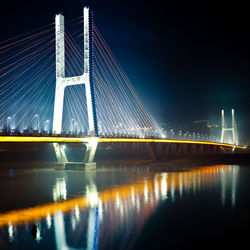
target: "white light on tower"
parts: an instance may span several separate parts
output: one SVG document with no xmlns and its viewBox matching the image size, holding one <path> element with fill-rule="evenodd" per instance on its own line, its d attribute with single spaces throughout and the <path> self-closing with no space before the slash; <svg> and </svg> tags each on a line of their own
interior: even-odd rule
<svg viewBox="0 0 250 250">
<path fill-rule="evenodd" d="M 72 77 L 65 77 L 65 55 L 64 32 L 64 16 L 60 14 L 56 16 L 55 20 L 56 26 L 56 86 L 54 107 L 53 128 L 52 132 L 57 134 L 61 134 L 62 127 L 63 104 L 65 89 L 67 86 L 85 84 L 86 96 L 88 116 L 89 134 L 94 136 L 94 120 L 92 103 L 92 99 L 90 85 L 90 50 L 91 46 L 90 41 L 91 41 L 89 31 L 89 8 L 84 7 L 83 12 L 84 21 L 83 19 L 84 33 L 84 71 L 83 75 Z"/>
</svg>

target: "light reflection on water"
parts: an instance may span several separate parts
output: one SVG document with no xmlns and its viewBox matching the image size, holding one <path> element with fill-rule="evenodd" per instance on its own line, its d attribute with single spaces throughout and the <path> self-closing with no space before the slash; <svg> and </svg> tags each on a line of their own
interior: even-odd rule
<svg viewBox="0 0 250 250">
<path fill-rule="evenodd" d="M 115 185 L 110 185 L 101 190 L 98 190 L 96 180 L 92 175 L 89 175 L 88 182 L 85 187 L 84 195 L 74 198 L 67 196 L 68 192 L 68 187 L 67 178 L 63 177 L 55 178 L 55 183 L 51 191 L 54 203 L 40 205 L 30 208 L 13 211 L 0 214 L 1 238 L 2 249 L 19 249 L 21 243 L 23 245 L 22 249 L 28 249 L 34 247 L 42 249 L 46 248 L 49 249 L 127 249 L 132 247 L 138 236 L 146 223 L 152 215 L 163 202 L 173 203 L 178 200 L 182 201 L 185 196 L 192 195 L 194 196 L 204 190 L 216 190 L 213 199 L 219 198 L 222 208 L 229 200 L 232 208 L 236 205 L 237 199 L 237 190 L 238 178 L 240 166 L 219 165 L 217 166 L 203 167 L 191 169 L 186 171 L 170 172 L 151 172 L 141 171 L 140 177 L 136 178 L 132 183 L 128 183 L 125 177 L 122 183 Z M 36 242 L 35 244 L 30 236 L 30 230 L 33 223 L 37 223 Z M 133 167 L 129 167 L 126 171 L 133 171 Z M 80 187 L 85 186 L 80 183 Z M 8 237 L 3 237 L 7 233 Z"/>
<path fill-rule="evenodd" d="M 56 178 L 56 182 L 54 187 L 53 188 L 53 198 L 54 202 L 56 202 L 63 199 L 64 200 L 66 200 L 67 194 L 65 179 L 66 178 Z"/>
</svg>

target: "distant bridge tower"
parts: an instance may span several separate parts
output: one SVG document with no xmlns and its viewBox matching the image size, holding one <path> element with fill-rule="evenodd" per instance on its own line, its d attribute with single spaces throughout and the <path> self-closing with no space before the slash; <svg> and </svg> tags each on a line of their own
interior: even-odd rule
<svg viewBox="0 0 250 250">
<path fill-rule="evenodd" d="M 55 100 L 54 105 L 53 128 L 53 133 L 57 134 L 61 134 L 62 130 L 62 125 L 63 107 L 65 88 L 71 85 L 85 84 L 86 99 L 87 105 L 88 122 L 89 128 L 89 135 L 93 136 L 98 133 L 97 130 L 95 111 L 93 105 L 93 99 L 94 94 L 93 91 L 92 68 L 92 30 L 91 26 L 89 8 L 85 6 L 83 10 L 84 32 L 84 67 L 83 74 L 79 76 L 69 77 L 65 77 L 65 53 L 64 30 L 64 16 L 60 14 L 55 16 L 56 34 L 56 81 Z"/>
<path fill-rule="evenodd" d="M 235 144 L 233 145 L 238 145 L 238 136 L 236 123 L 234 113 L 234 109 L 232 109 L 232 126 L 231 128 L 227 128 L 224 115 L 224 110 L 221 111 L 221 120 L 222 124 L 221 127 L 222 125 L 221 138 L 221 143 L 226 142 L 225 139 L 225 132 L 228 133 L 228 132 L 232 134 L 232 141 L 231 143 Z"/>
</svg>

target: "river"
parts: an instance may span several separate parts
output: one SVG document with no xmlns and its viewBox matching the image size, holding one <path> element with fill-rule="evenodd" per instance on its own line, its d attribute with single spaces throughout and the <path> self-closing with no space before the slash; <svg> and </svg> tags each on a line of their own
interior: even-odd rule
<svg viewBox="0 0 250 250">
<path fill-rule="evenodd" d="M 243 248 L 243 244 L 248 242 L 250 219 L 249 213 L 250 209 L 250 168 L 246 166 L 232 165 L 218 165 L 194 167 L 167 165 L 160 163 L 148 164 L 141 165 L 103 165 L 92 171 L 54 170 L 52 166 L 15 169 L 9 168 L 0 171 L 0 192 L 1 196 L 0 217 L 0 249 L 125 249 L 224 249 L 232 247 L 236 249 Z"/>
</svg>

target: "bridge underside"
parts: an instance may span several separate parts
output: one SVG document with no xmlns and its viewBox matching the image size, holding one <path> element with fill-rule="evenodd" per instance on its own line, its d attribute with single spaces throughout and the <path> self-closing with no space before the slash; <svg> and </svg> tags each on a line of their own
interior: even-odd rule
<svg viewBox="0 0 250 250">
<path fill-rule="evenodd" d="M 96 152 L 98 148 L 98 160 L 114 160 L 121 159 L 126 160 L 138 157 L 149 160 L 162 160 L 185 155 L 222 154 L 242 151 L 246 148 L 229 144 L 213 142 L 192 141 L 182 140 L 154 139 L 119 138 L 109 138 L 87 137 L 28 137 L 0 136 L 0 143 L 2 144 L 6 143 L 6 145 L 12 143 L 19 144 L 36 144 L 40 145 L 46 143 L 52 144 L 55 154 L 57 162 L 55 165 L 55 169 L 81 169 L 88 170 L 96 168 L 95 157 Z M 73 157 L 73 162 L 71 155 L 67 156 L 67 152 L 66 148 L 70 148 L 70 145 L 82 145 L 83 150 L 80 150 L 81 157 L 80 161 Z"/>
</svg>

